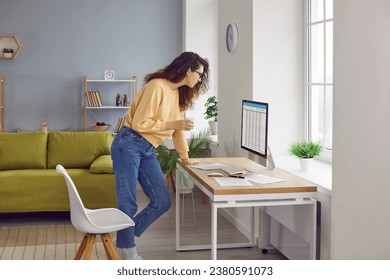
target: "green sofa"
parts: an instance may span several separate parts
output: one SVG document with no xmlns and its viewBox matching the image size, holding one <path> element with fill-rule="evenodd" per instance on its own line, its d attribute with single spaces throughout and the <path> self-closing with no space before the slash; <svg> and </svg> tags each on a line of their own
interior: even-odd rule
<svg viewBox="0 0 390 280">
<path fill-rule="evenodd" d="M 57 164 L 64 165 L 74 182 L 86 207 L 89 208 L 116 207 L 115 178 L 113 172 L 110 151 L 113 135 L 107 132 L 23 132 L 21 133 L 0 133 L 0 212 L 36 212 L 69 211 L 69 200 L 65 181 L 62 175 L 56 172 L 55 168 Z"/>
</svg>

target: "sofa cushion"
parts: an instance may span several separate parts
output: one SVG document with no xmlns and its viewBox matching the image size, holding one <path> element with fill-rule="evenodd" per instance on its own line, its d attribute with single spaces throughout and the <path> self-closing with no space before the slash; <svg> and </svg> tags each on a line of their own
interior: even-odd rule
<svg viewBox="0 0 390 280">
<path fill-rule="evenodd" d="M 112 133 L 106 132 L 50 132 L 48 138 L 48 168 L 55 168 L 57 164 L 61 164 L 66 168 L 89 168 L 94 159 L 95 159 L 101 155 L 110 155 L 110 149 L 113 138 Z"/>
<path fill-rule="evenodd" d="M 46 169 L 47 145 L 47 133 L 43 132 L 22 132 L 20 133 L 0 133 L 0 170 L 23 169 Z"/>
<path fill-rule="evenodd" d="M 113 165 L 111 157 L 111 155 L 102 155 L 98 157 L 92 162 L 92 163 L 89 169 L 90 172 L 96 174 L 113 174 Z"/>
</svg>

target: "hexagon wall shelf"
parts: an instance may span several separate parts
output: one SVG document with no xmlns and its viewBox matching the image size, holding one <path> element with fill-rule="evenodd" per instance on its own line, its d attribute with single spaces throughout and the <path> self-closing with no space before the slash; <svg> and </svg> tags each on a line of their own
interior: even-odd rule
<svg viewBox="0 0 390 280">
<path fill-rule="evenodd" d="M 9 58 L 11 59 L 16 57 L 20 51 L 21 47 L 21 46 L 18 40 L 15 35 L 0 35 L 0 58 L 4 58 L 5 59 Z M 3 49 L 6 48 L 10 48 L 14 51 L 11 57 L 5 57 L 5 54 L 3 53 Z"/>
</svg>

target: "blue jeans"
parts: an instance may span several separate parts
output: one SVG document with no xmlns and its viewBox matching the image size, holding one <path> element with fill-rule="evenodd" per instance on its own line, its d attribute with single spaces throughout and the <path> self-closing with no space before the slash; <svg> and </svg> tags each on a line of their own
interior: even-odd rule
<svg viewBox="0 0 390 280">
<path fill-rule="evenodd" d="M 139 134 L 129 127 L 123 126 L 114 139 L 111 149 L 111 153 L 115 175 L 118 206 L 119 209 L 124 212 L 134 220 L 135 226 L 117 232 L 116 246 L 119 248 L 130 248 L 135 247 L 134 236 L 138 237 L 157 219 L 170 208 L 171 203 L 169 193 L 167 189 L 162 171 L 156 156 L 154 147 Z M 150 200 L 149 204 L 141 211 L 137 213 L 136 193 L 137 181 L 138 180 L 144 192 Z"/>
</svg>

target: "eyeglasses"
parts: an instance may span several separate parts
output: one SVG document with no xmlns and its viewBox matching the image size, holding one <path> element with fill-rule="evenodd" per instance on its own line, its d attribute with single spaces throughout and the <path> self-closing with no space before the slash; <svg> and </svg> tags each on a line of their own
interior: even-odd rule
<svg viewBox="0 0 390 280">
<path fill-rule="evenodd" d="M 204 78 L 204 73 L 198 72 L 200 71 L 195 70 L 195 71 L 199 76 L 199 77 L 202 81 Z"/>
</svg>

